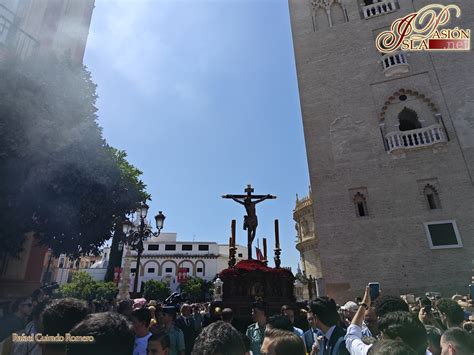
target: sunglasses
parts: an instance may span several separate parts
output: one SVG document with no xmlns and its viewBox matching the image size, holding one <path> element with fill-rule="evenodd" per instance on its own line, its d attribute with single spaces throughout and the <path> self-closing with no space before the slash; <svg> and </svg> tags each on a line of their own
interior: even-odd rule
<svg viewBox="0 0 474 355">
<path fill-rule="evenodd" d="M 32 307 L 33 306 L 32 303 L 24 303 L 26 304 L 21 304 L 21 306 L 25 306 Z"/>
</svg>

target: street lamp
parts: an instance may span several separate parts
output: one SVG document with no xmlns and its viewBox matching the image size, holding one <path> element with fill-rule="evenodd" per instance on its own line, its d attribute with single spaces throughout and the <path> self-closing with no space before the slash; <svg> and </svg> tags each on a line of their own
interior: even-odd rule
<svg viewBox="0 0 474 355">
<path fill-rule="evenodd" d="M 167 218 L 163 215 L 162 211 L 158 211 L 160 212 L 155 216 L 156 227 L 158 230 L 159 232 L 163 227 L 165 218 Z"/>
<path fill-rule="evenodd" d="M 137 291 L 139 270 L 141 255 L 144 250 L 143 242 L 148 238 L 152 236 L 158 237 L 164 224 L 165 217 L 161 210 L 155 217 L 157 232 L 153 232 L 150 225 L 146 223 L 145 219 L 149 210 L 149 206 L 145 203 L 141 203 L 137 211 L 137 216 L 140 220 L 137 226 L 128 219 L 123 222 L 123 231 L 125 235 L 125 241 L 133 250 L 137 251 L 137 261 L 135 273 L 133 292 L 136 293 Z"/>
</svg>

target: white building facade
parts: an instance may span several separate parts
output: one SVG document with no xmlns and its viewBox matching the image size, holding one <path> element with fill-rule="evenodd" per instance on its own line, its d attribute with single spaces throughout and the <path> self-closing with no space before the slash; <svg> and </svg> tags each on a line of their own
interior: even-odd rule
<svg viewBox="0 0 474 355">
<path fill-rule="evenodd" d="M 219 247 L 219 256 L 217 261 L 217 265 L 218 273 L 227 268 L 228 268 L 229 256 L 229 245 L 225 244 L 221 244 L 217 247 Z M 247 258 L 248 252 L 248 248 L 240 245 L 236 245 L 237 250 L 235 256 L 236 262 L 238 262 Z"/>
<path fill-rule="evenodd" d="M 177 241 L 177 233 L 161 233 L 159 237 L 150 238 L 144 242 L 144 250 L 141 256 L 138 280 L 138 288 L 140 291 L 142 283 L 151 280 L 166 281 L 170 286 L 171 291 L 176 291 L 180 285 L 179 280 L 178 273 L 184 271 L 187 277 L 198 277 L 211 282 L 221 270 L 227 268 L 228 254 L 228 245 L 220 245 L 215 242 L 191 241 Z M 136 260 L 137 252 L 132 250 L 131 254 L 132 258 L 131 264 L 130 285 L 130 290 L 132 293 L 135 276 L 136 268 Z M 240 260 L 237 255 L 246 256 L 246 249 L 238 245 L 236 259 Z M 122 259 L 122 266 L 124 268 L 125 258 Z"/>
</svg>

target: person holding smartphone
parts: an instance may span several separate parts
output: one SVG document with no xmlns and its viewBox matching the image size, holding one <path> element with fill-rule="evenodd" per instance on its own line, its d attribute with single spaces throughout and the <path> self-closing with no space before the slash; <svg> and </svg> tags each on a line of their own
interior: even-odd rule
<svg viewBox="0 0 474 355">
<path fill-rule="evenodd" d="M 346 347 L 350 354 L 360 355 L 364 355 L 368 352 L 372 345 L 368 345 L 362 342 L 362 327 L 366 312 L 371 306 L 370 288 L 371 287 L 367 286 L 361 303 L 360 302 L 359 307 L 350 325 L 347 330 L 345 341 Z"/>
<path fill-rule="evenodd" d="M 417 354 L 426 353 L 427 336 L 425 327 L 418 319 L 408 312 L 408 307 L 404 301 L 400 300 L 404 305 L 406 310 L 398 310 L 394 309 L 387 312 L 378 319 L 378 325 L 384 339 L 390 339 L 395 340 L 399 339 L 404 342 L 415 350 Z M 351 355 L 366 355 L 372 346 L 362 342 L 362 325 L 366 311 L 369 309 L 372 303 L 370 288 L 371 287 L 367 286 L 365 292 L 362 302 L 351 324 L 348 329 L 345 337 L 346 347 Z"/>
</svg>

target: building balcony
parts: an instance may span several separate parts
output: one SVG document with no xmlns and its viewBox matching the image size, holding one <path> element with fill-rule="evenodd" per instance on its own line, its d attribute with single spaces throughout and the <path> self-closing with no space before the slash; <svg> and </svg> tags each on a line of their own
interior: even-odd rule
<svg viewBox="0 0 474 355">
<path fill-rule="evenodd" d="M 399 150 L 405 150 L 425 147 L 447 142 L 447 138 L 442 126 L 438 124 L 435 124 L 427 127 L 406 131 L 391 132 L 385 135 L 387 145 L 389 153 Z"/>
<path fill-rule="evenodd" d="M 382 59 L 383 71 L 386 77 L 391 77 L 400 74 L 407 73 L 409 70 L 409 66 L 407 58 L 407 54 L 403 52 L 398 51 L 393 53 L 388 54 L 384 54 Z"/>
<path fill-rule="evenodd" d="M 302 198 L 303 199 L 298 199 L 296 203 L 295 210 L 293 211 L 299 211 L 307 207 L 312 206 L 312 199 L 311 195 L 309 195 Z"/>
<path fill-rule="evenodd" d="M 15 14 L 4 6 L 0 4 L 0 57 L 3 54 L 16 56 L 18 58 L 23 60 L 33 55 L 39 45 L 38 41 L 30 35 L 19 28 L 16 24 Z"/>
<path fill-rule="evenodd" d="M 316 248 L 317 244 L 318 244 L 318 240 L 315 234 L 310 235 L 312 236 L 307 236 L 306 238 L 297 240 L 297 242 L 295 246 L 297 250 L 301 253 L 307 250 Z"/>
<path fill-rule="evenodd" d="M 367 5 L 368 1 L 362 3 L 361 8 L 363 15 L 363 19 L 367 19 L 375 17 L 396 11 L 397 9 L 395 0 L 380 0 L 377 2 L 374 0 L 372 4 L 368 4 Z"/>
</svg>

